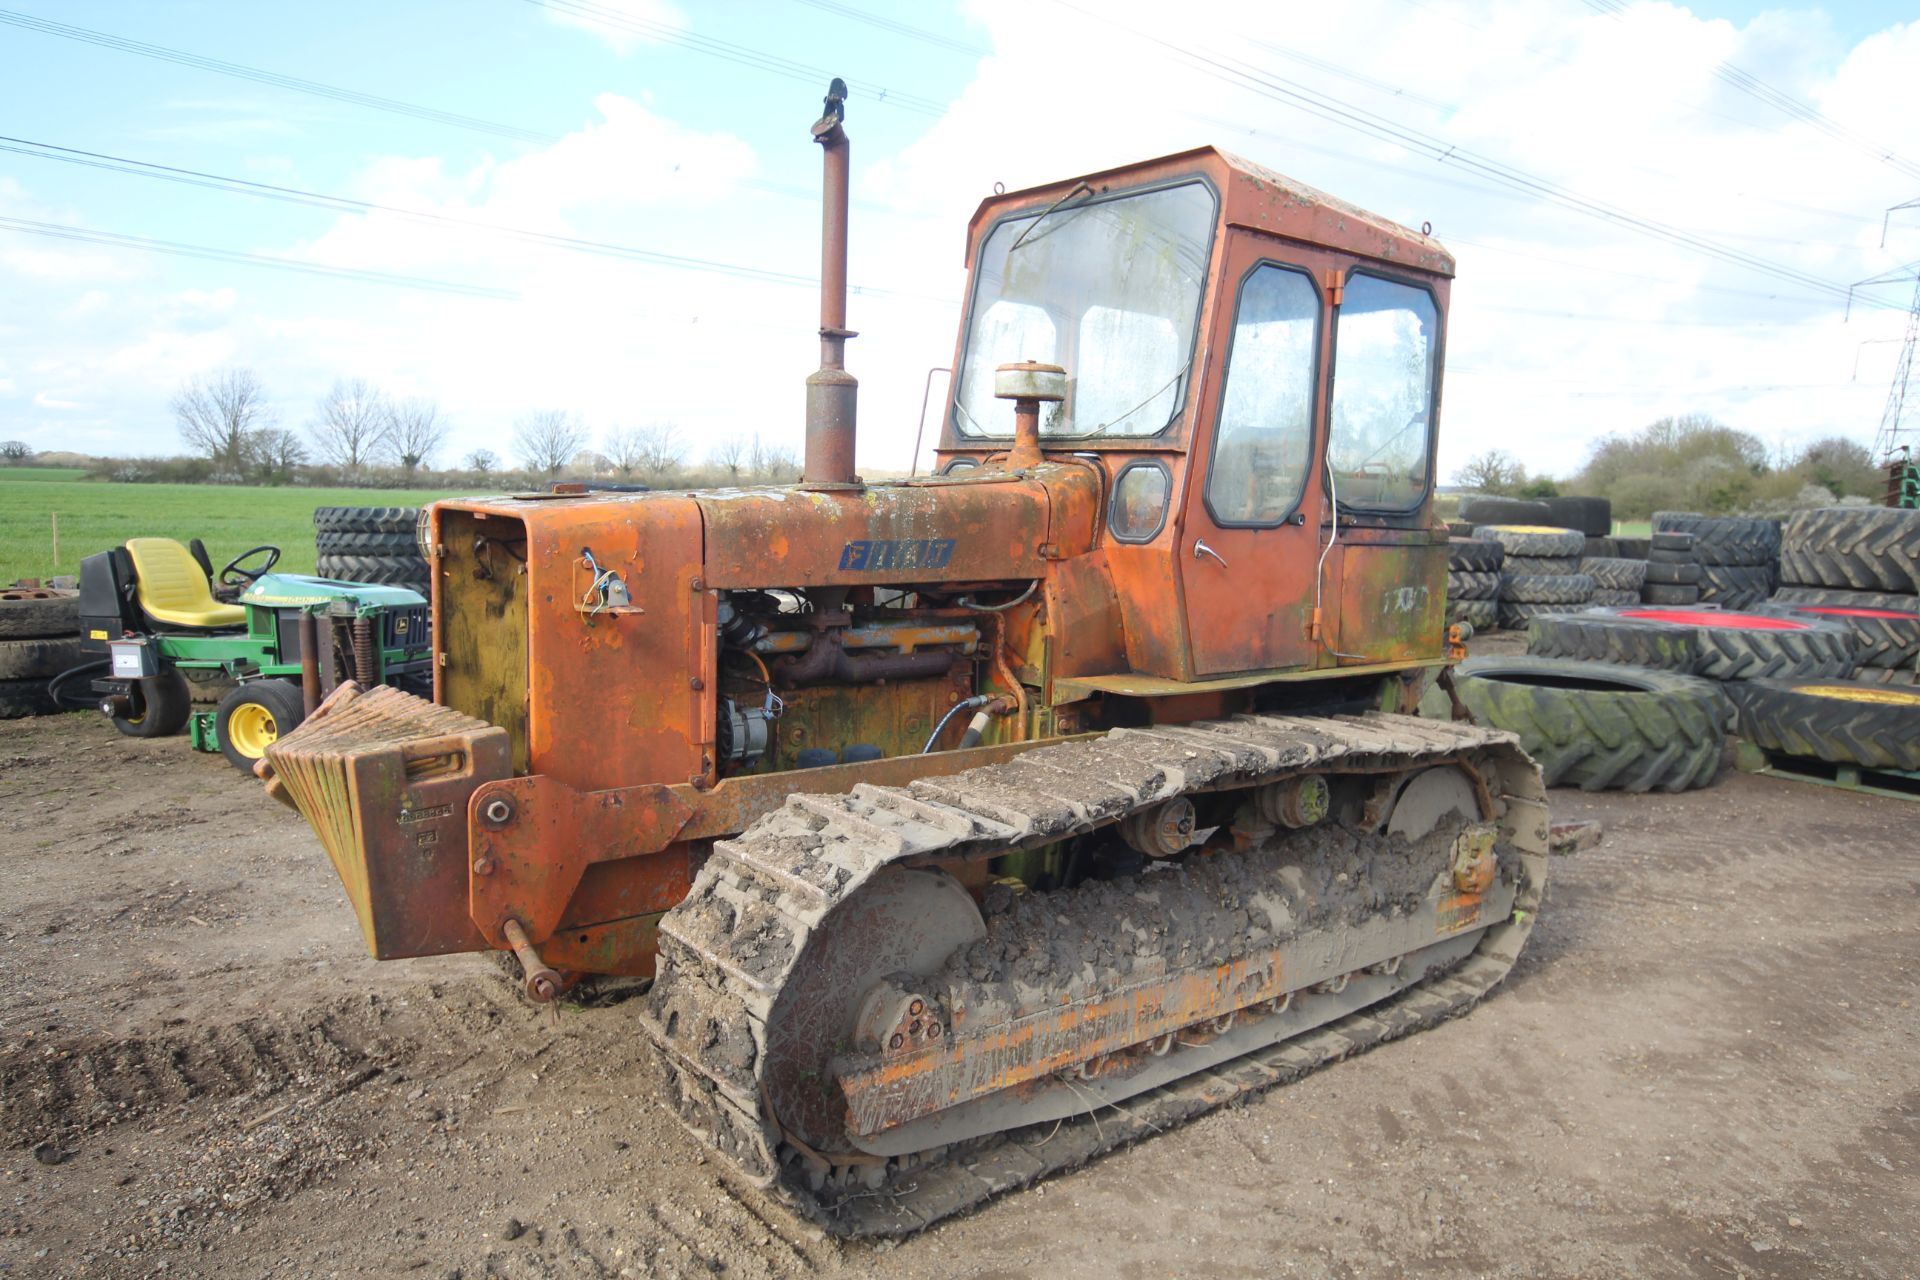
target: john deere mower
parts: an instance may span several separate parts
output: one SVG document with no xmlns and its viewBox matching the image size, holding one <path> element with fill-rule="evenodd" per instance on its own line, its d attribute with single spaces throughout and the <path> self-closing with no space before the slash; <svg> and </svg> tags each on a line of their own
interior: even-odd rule
<svg viewBox="0 0 1920 1280">
<path fill-rule="evenodd" d="M 430 614 L 423 596 L 403 588 L 270 572 L 282 554 L 277 546 L 257 546 L 230 560 L 216 575 L 200 539 L 185 546 L 170 538 L 137 538 L 83 560 L 80 575 L 80 622 L 91 669 L 105 669 L 91 684 L 101 710 L 121 733 L 144 738 L 172 736 L 191 724 L 194 747 L 220 751 L 238 768 L 250 772 L 268 745 L 299 724 L 320 699 L 348 678 L 365 686 L 391 684 L 424 694 L 431 688 Z M 193 712 L 190 680 L 224 677 L 237 681 L 212 712 Z"/>
</svg>

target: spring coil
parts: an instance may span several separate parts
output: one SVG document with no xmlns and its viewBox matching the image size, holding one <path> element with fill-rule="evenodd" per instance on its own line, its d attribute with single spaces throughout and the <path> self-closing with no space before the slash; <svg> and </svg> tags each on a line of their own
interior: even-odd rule
<svg viewBox="0 0 1920 1280">
<path fill-rule="evenodd" d="M 352 639 L 355 673 L 355 679 L 364 687 L 371 687 L 377 679 L 375 639 L 372 620 L 365 617 L 354 618 L 352 626 Z"/>
</svg>

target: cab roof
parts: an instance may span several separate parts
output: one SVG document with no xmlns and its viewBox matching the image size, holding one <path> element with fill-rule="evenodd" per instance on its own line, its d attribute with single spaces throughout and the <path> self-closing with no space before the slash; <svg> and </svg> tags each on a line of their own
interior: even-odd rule
<svg viewBox="0 0 1920 1280">
<path fill-rule="evenodd" d="M 969 223 L 967 265 L 986 230 L 1000 217 L 1036 206 L 1043 209 L 1084 182 L 1099 191 L 1151 184 L 1186 176 L 1205 176 L 1221 195 L 1226 224 L 1278 235 L 1285 238 L 1449 278 L 1454 275 L 1454 258 L 1438 241 L 1241 157 L 1208 146 L 988 198 L 981 203 Z"/>
</svg>

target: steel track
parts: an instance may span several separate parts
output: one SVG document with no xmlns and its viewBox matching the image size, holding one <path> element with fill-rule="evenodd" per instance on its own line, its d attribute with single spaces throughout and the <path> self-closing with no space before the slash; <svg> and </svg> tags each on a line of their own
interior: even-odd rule
<svg viewBox="0 0 1920 1280">
<path fill-rule="evenodd" d="M 1549 838 L 1544 786 L 1511 734 L 1462 725 L 1372 713 L 1357 717 L 1242 716 L 1175 727 L 1116 731 L 1102 738 L 1035 749 L 1008 762 L 900 788 L 861 786 L 845 796 L 795 795 L 740 836 L 717 844 L 687 899 L 662 921 L 656 983 L 642 1010 L 642 1027 L 662 1054 L 674 1105 L 688 1128 L 751 1179 L 836 1235 L 898 1237 L 1219 1106 L 1466 1011 L 1509 971 L 1523 945 L 1543 893 Z M 1511 913 L 1480 928 L 1467 953 L 1442 971 L 1289 1038 L 1220 1063 L 1194 1053 L 1195 1071 L 1112 1106 L 1093 1098 L 1086 1113 L 890 1160 L 854 1156 L 821 1178 L 823 1162 L 781 1126 L 768 1102 L 767 1024 L 782 990 L 830 914 L 888 866 L 1033 848 L 1103 826 L 1176 795 L 1252 787 L 1299 774 L 1335 772 L 1387 775 L 1447 762 L 1469 764 L 1483 780 L 1504 855 L 1516 866 Z"/>
</svg>

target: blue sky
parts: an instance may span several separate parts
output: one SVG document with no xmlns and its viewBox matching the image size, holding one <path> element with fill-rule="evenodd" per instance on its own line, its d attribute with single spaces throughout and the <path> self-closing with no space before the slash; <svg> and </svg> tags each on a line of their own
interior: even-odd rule
<svg viewBox="0 0 1920 1280">
<path fill-rule="evenodd" d="M 879 0 L 595 0 L 303 5 L 174 0 L 0 1 L 11 12 L 491 122 L 519 137 L 386 112 L 0 23 L 0 132 L 16 138 L 803 277 L 816 269 L 819 158 L 805 138 L 828 71 L 853 84 L 856 285 L 851 363 L 862 380 L 863 463 L 905 465 L 924 371 L 951 358 L 965 219 L 996 179 L 1018 187 L 1211 141 L 1412 225 L 1428 219 L 1461 260 L 1450 342 L 1442 469 L 1485 447 L 1506 446 L 1539 468 L 1571 470 L 1594 439 L 1670 412 L 1711 412 L 1780 446 L 1830 431 L 1872 439 L 1903 315 L 1870 307 L 1845 320 L 1837 297 L 1583 214 L 1470 169 L 1469 154 L 1840 288 L 1920 256 L 1920 215 L 1878 245 L 1882 210 L 1920 194 L 1920 171 L 1875 159 L 1871 146 L 1920 162 L 1920 121 L 1906 97 L 1920 51 L 1910 7 L 1389 0 L 1320 7 L 1195 0 L 1170 29 L 1166 5 L 1139 0 L 981 0 L 888 7 Z M 0 226 L 0 435 L 48 448 L 152 454 L 176 449 L 165 400 L 185 377 L 232 364 L 254 366 L 295 429 L 335 376 L 365 376 L 400 394 L 434 396 L 453 417 L 457 447 L 507 449 L 515 415 L 551 406 L 581 413 L 594 428 L 672 421 L 696 455 L 725 435 L 797 445 L 801 380 L 815 362 L 812 291 L 791 284 L 554 251 L 503 238 L 249 198 L 0 152 L 0 216 L 503 290 L 511 300 L 465 297 L 51 239 Z M 1459 147 L 1446 161 L 1300 109 L 1288 91 Z M 1726 62 L 1851 131 L 1840 141 L 1727 84 Z"/>
</svg>

